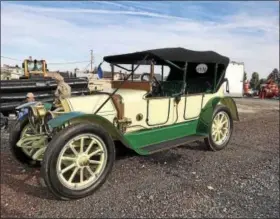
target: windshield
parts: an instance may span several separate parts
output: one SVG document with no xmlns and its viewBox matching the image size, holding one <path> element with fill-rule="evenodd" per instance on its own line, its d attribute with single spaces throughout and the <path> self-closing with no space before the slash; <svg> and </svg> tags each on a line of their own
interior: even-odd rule
<svg viewBox="0 0 280 219">
<path fill-rule="evenodd" d="M 28 67 L 28 71 L 42 71 L 43 63 L 42 61 L 28 61 L 27 63 Z"/>
</svg>

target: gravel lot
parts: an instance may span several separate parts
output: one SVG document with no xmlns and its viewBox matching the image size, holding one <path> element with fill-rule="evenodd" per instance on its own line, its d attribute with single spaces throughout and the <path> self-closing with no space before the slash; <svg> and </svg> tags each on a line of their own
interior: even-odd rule
<svg viewBox="0 0 280 219">
<path fill-rule="evenodd" d="M 244 99 L 237 99 L 241 122 L 235 123 L 235 128 L 231 142 L 225 150 L 218 152 L 212 152 L 206 151 L 202 143 L 194 143 L 146 157 L 138 156 L 133 154 L 118 157 L 113 171 L 108 180 L 94 195 L 78 201 L 57 201 L 45 188 L 40 186 L 38 179 L 39 174 L 38 170 L 25 169 L 11 157 L 8 147 L 8 133 L 2 132 L 1 138 L 1 218 L 11 217 L 62 218 L 68 217 L 75 218 L 85 217 L 100 218 L 126 217 L 133 218 L 147 217 L 151 218 L 158 217 L 220 217 L 279 218 L 279 101 Z"/>
</svg>

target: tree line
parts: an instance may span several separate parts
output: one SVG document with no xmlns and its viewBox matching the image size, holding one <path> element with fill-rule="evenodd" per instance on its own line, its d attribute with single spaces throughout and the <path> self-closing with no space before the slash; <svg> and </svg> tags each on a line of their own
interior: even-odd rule
<svg viewBox="0 0 280 219">
<path fill-rule="evenodd" d="M 260 89 L 260 85 L 264 83 L 268 80 L 271 79 L 279 86 L 280 86 L 280 74 L 278 69 L 276 67 L 268 76 L 267 78 L 261 78 L 259 77 L 259 73 L 255 72 L 252 73 L 251 78 L 249 82 L 250 86 L 251 89 L 258 90 Z M 243 80 L 244 82 L 248 79 L 247 77 L 247 73 L 245 72 L 244 71 L 244 76 Z"/>
</svg>

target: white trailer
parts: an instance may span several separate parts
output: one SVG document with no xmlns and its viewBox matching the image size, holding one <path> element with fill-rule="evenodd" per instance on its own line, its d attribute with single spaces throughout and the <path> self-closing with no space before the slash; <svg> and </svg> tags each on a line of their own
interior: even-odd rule
<svg viewBox="0 0 280 219">
<path fill-rule="evenodd" d="M 226 83 L 224 83 L 224 91 L 226 96 L 237 97 L 243 97 L 243 88 L 244 70 L 244 63 L 242 62 L 230 62 L 226 70 L 225 77 L 226 78 L 228 79 L 229 85 L 229 93 L 226 92 Z"/>
</svg>

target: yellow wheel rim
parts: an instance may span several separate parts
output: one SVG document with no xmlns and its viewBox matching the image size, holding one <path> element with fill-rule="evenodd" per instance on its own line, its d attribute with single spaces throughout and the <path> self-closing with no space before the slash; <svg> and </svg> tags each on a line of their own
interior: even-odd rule
<svg viewBox="0 0 280 219">
<path fill-rule="evenodd" d="M 106 166 L 107 162 L 108 153 L 105 144 L 102 139 L 97 136 L 93 134 L 82 134 L 70 140 L 63 148 L 60 153 L 58 157 L 56 168 L 58 178 L 61 183 L 66 187 L 72 190 L 81 190 L 87 188 L 95 183 L 100 177 L 104 171 Z"/>
<path fill-rule="evenodd" d="M 34 133 L 34 132 L 30 123 L 28 123 L 23 129 L 20 136 L 20 139 L 24 137 L 30 136 L 35 134 Z M 32 154 L 37 150 L 39 149 L 37 149 L 32 147 L 32 145 L 24 147 L 21 148 L 24 153 L 29 157 L 32 157 Z"/>
<path fill-rule="evenodd" d="M 217 113 L 214 118 L 213 120 L 211 133 L 213 141 L 215 144 L 220 145 L 224 144 L 229 138 L 230 130 L 230 119 L 227 113 L 223 111 Z"/>
</svg>

